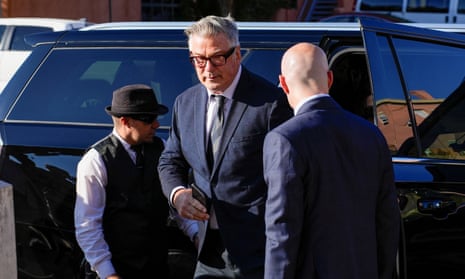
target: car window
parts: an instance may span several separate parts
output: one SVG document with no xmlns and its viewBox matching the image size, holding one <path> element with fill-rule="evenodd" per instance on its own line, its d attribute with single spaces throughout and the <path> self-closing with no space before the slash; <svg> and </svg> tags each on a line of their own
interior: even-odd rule
<svg viewBox="0 0 465 279">
<path fill-rule="evenodd" d="M 330 89 L 329 93 L 343 108 L 364 118 L 370 121 L 373 121 L 373 111 L 372 96 L 365 54 L 362 50 L 349 48 L 330 61 L 330 68 L 333 72 L 333 83 Z"/>
<path fill-rule="evenodd" d="M 118 49 L 104 48 L 106 49 L 57 49 L 53 51 L 36 73 L 24 90 L 21 96 L 8 117 L 8 120 L 87 123 L 111 124 L 111 119 L 105 112 L 104 108 L 111 104 L 112 93 L 116 88 L 133 83 L 143 83 L 151 86 L 155 91 L 158 101 L 172 108 L 176 96 L 187 88 L 198 82 L 192 66 L 187 57 L 187 49 L 138 49 L 134 48 Z M 159 116 L 161 126 L 170 126 L 170 115 Z M 55 69 L 64 69 L 59 72 Z"/>
<path fill-rule="evenodd" d="M 10 50 L 20 50 L 18 51 L 30 50 L 33 48 L 32 47 L 25 43 L 24 38 L 26 35 L 34 33 L 45 32 L 53 31 L 53 29 L 48 27 L 26 26 L 15 26 L 10 46 Z"/>
<path fill-rule="evenodd" d="M 280 73 L 280 68 L 281 58 L 284 52 L 284 49 L 243 49 L 242 62 L 248 69 L 257 74 L 263 77 L 274 84 L 278 85 L 279 81 L 278 76 Z"/>
<path fill-rule="evenodd" d="M 104 108 L 110 104 L 113 90 L 127 84 L 134 83 L 143 83 L 151 86 L 155 91 L 158 101 L 169 107 L 173 106 L 176 96 L 192 85 L 199 82 L 187 55 L 187 49 L 111 49 L 104 49 L 57 49 L 53 51 L 36 73 L 27 86 L 8 117 L 9 120 L 60 122 L 111 124 L 111 119 L 105 112 Z M 249 69 L 277 84 L 280 67 L 280 59 L 284 50 L 258 50 L 244 49 L 243 62 Z M 170 113 L 159 117 L 160 125 L 168 127 L 171 123 Z M 56 71 L 56 69 L 67 69 L 62 71 Z"/>
<path fill-rule="evenodd" d="M 463 83 L 465 76 L 465 70 L 462 66 L 465 62 L 465 49 L 444 44 L 398 38 L 393 37 L 390 45 L 387 37 L 380 37 L 378 43 L 382 66 L 372 70 L 378 127 L 383 131 L 393 154 L 431 158 L 454 159 L 461 160 L 465 159 L 465 148 L 463 148 L 465 137 L 465 124 L 462 120 L 465 115 L 465 102 L 463 102 Z M 416 142 L 414 135 L 415 131 L 419 135 Z M 415 149 L 418 143 L 421 150 Z"/>
</svg>

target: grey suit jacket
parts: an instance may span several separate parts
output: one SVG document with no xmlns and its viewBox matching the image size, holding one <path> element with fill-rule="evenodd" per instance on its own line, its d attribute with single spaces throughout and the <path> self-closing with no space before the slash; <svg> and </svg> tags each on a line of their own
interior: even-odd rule
<svg viewBox="0 0 465 279">
<path fill-rule="evenodd" d="M 188 184 L 191 169 L 194 183 L 205 192 L 213 205 L 223 240 L 233 262 L 243 271 L 264 266 L 265 233 L 264 220 L 264 205 L 266 197 L 266 188 L 263 177 L 262 151 L 265 135 L 272 129 L 289 118 L 292 113 L 283 93 L 278 87 L 253 74 L 243 67 L 241 76 L 233 97 L 231 107 L 224 125 L 224 131 L 218 157 L 211 170 L 207 164 L 205 131 L 206 111 L 208 94 L 205 88 L 200 84 L 190 88 L 177 97 L 173 109 L 172 128 L 165 149 L 160 158 L 159 170 L 163 191 L 168 198 L 174 187 Z M 200 254 L 208 222 L 199 223 Z"/>
<path fill-rule="evenodd" d="M 400 213 L 397 202 L 391 159 L 384 137 L 374 125 L 342 109 L 330 96 L 310 100 L 303 105 L 297 115 L 268 134 L 264 144 L 264 173 L 268 188 L 268 197 L 266 203 L 266 248 L 265 279 L 281 279 L 314 278 L 354 279 L 393 278 L 400 225 Z"/>
</svg>

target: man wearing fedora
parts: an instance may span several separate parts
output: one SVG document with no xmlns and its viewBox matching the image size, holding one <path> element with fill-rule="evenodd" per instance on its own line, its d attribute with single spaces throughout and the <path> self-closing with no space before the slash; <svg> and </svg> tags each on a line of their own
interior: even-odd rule
<svg viewBox="0 0 465 279">
<path fill-rule="evenodd" d="M 168 108 L 158 103 L 151 87 L 139 84 L 125 86 L 114 91 L 111 106 L 106 107 L 106 112 L 112 117 L 114 125 L 112 133 L 91 146 L 79 162 L 77 169 L 75 216 L 76 237 L 87 261 L 100 278 L 125 278 L 168 278 L 167 251 L 166 237 L 167 231 L 166 223 L 169 210 L 167 201 L 162 193 L 156 168 L 159 156 L 163 148 L 163 141 L 155 135 L 155 130 L 160 126 L 156 116 L 168 113 Z"/>
</svg>

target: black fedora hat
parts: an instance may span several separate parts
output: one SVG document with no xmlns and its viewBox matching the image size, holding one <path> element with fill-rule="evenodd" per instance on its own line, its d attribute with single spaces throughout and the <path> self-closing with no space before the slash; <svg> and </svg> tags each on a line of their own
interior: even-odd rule
<svg viewBox="0 0 465 279">
<path fill-rule="evenodd" d="M 168 113 L 168 108 L 165 106 L 158 103 L 155 96 L 153 89 L 149 86 L 142 84 L 134 84 L 130 85 L 127 85 L 115 90 L 113 94 L 112 102 L 111 106 L 107 106 L 105 109 L 108 114 L 118 117 L 124 116 L 148 114 L 153 115 L 162 115 Z"/>
</svg>

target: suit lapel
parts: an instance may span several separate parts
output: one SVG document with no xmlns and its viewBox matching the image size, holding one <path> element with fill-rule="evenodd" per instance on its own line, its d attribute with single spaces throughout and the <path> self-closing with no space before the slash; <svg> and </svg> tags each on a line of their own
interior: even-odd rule
<svg viewBox="0 0 465 279">
<path fill-rule="evenodd" d="M 229 100 L 231 103 L 229 112 L 225 120 L 223 134 L 222 136 L 217 158 L 213 167 L 212 174 L 215 172 L 219 164 L 221 163 L 225 153 L 226 148 L 234 135 L 237 128 L 242 117 L 247 109 L 248 105 L 244 102 L 237 101 L 237 99 L 243 98 L 247 98 L 247 94 L 252 91 L 249 89 L 249 85 L 247 71 L 244 67 L 242 71 L 240 79 L 234 93 L 233 98 Z"/>
<path fill-rule="evenodd" d="M 215 164 L 212 172 L 214 172 L 218 166 L 219 163 L 221 163 L 223 157 L 227 146 L 228 146 L 230 141 L 234 134 L 243 115 L 247 107 L 246 103 L 241 103 L 234 100 L 229 100 L 232 101 L 229 113 L 225 122 L 224 127 L 223 133 L 220 146 L 218 152 L 217 160 L 215 160 Z"/>
</svg>

